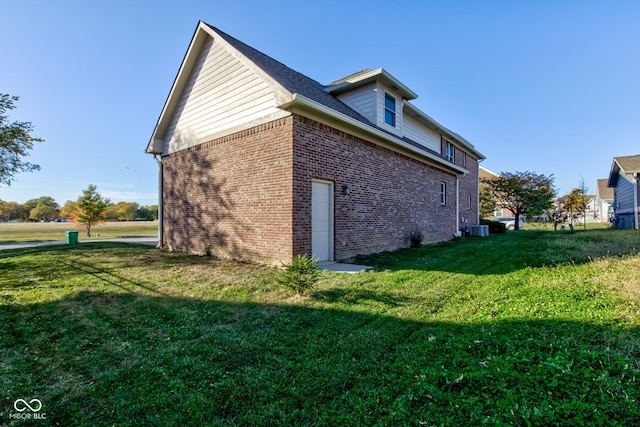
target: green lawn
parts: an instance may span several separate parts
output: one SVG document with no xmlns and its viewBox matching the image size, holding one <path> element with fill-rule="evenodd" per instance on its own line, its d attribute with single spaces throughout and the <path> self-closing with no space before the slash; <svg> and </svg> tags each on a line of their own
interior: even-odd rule
<svg viewBox="0 0 640 427">
<path fill-rule="evenodd" d="M 86 239 L 86 228 L 75 228 L 74 223 L 36 222 L 26 222 L 22 223 L 0 222 L 0 243 L 31 241 L 54 241 L 66 239 L 66 231 L 79 231 L 79 241 Z M 158 230 L 158 226 L 157 221 L 134 221 L 132 222 L 109 222 L 92 227 L 92 233 L 91 238 L 109 238 L 142 236 L 157 236 Z"/>
<path fill-rule="evenodd" d="M 483 238 L 465 238 L 438 245 L 379 254 L 357 260 L 377 267 L 374 272 L 351 275 L 323 272 L 318 286 L 304 297 L 291 295 L 277 285 L 276 269 L 163 252 L 150 247 L 107 243 L 0 251 L 0 395 L 5 403 L 0 412 L 0 424 L 86 426 L 250 425 L 529 426 L 572 425 L 637 426 L 640 418 L 640 233 L 620 230 L 591 230 L 576 232 L 521 231 Z M 14 405 L 17 399 L 39 399 L 47 421 L 19 420 Z"/>
</svg>

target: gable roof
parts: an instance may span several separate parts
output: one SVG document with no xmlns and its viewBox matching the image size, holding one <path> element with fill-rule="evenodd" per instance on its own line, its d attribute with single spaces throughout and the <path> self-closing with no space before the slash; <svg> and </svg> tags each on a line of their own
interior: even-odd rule
<svg viewBox="0 0 640 427">
<path fill-rule="evenodd" d="M 363 70 L 333 82 L 328 85 L 325 90 L 330 93 L 338 94 L 358 87 L 374 81 L 380 81 L 396 90 L 401 94 L 403 98 L 408 100 L 415 99 L 419 96 L 385 70 L 381 68 L 375 70 L 369 69 Z"/>
<path fill-rule="evenodd" d="M 421 155 L 456 173 L 466 173 L 466 170 L 445 160 L 443 155 L 407 138 L 400 138 L 381 128 L 337 98 L 332 93 L 352 81 L 359 85 L 376 78 L 382 78 L 386 83 L 394 86 L 410 99 L 418 96 L 383 69 L 362 71 L 326 86 L 290 68 L 278 61 L 208 24 L 200 20 L 166 101 L 146 150 L 147 153 L 162 154 L 163 138 L 179 103 L 180 96 L 184 90 L 198 58 L 198 54 L 210 37 L 221 43 L 243 62 L 267 81 L 275 88 L 276 107 L 293 112 L 294 108 L 314 110 L 360 128 L 365 131 L 387 140 Z M 467 140 L 438 124 L 429 117 L 427 122 L 437 124 L 436 129 L 440 130 L 447 136 L 457 141 L 479 158 L 485 159 Z M 411 107 L 421 113 L 416 107 Z"/>
<path fill-rule="evenodd" d="M 598 179 L 597 182 L 597 192 L 600 199 L 605 200 L 612 200 L 614 199 L 614 195 L 613 188 L 611 188 L 607 187 L 607 185 L 608 179 L 604 178 L 606 179 Z"/>
<path fill-rule="evenodd" d="M 629 174 L 640 173 L 640 155 L 634 155 L 628 156 L 614 157 L 609 177 L 607 187 L 614 187 L 617 185 L 619 174 Z"/>
</svg>

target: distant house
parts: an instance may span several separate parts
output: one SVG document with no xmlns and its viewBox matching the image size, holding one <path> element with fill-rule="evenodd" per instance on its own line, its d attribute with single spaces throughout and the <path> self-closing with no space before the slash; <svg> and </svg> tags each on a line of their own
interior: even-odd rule
<svg viewBox="0 0 640 427">
<path fill-rule="evenodd" d="M 493 213 L 491 217 L 485 219 L 510 218 L 515 218 L 515 215 L 508 209 L 503 207 L 498 203 L 495 208 Z M 479 176 L 480 180 L 485 180 L 498 178 L 500 174 L 497 174 L 481 166 L 479 168 Z"/>
<path fill-rule="evenodd" d="M 478 161 L 485 157 L 468 141 L 435 121 L 410 102 L 418 96 L 384 69 L 365 70 L 324 86 L 211 26 L 199 23 L 146 150 L 160 162 L 160 238 L 163 248 L 237 259 L 276 264 L 298 254 L 309 254 L 320 260 L 341 260 L 364 254 L 408 246 L 408 236 L 417 229 L 423 233 L 425 243 L 450 239 L 467 226 L 478 224 Z"/>
<path fill-rule="evenodd" d="M 612 204 L 613 205 L 614 193 L 612 188 L 607 187 L 608 179 L 604 178 L 605 179 L 598 179 L 597 183 L 595 199 L 595 205 L 596 219 L 601 222 L 609 222 L 613 212 Z"/>
<path fill-rule="evenodd" d="M 613 189 L 613 208 L 614 214 L 619 228 L 633 228 L 638 229 L 638 175 L 640 172 L 640 154 L 631 156 L 615 157 L 613 160 L 608 180 L 607 186 Z"/>
</svg>

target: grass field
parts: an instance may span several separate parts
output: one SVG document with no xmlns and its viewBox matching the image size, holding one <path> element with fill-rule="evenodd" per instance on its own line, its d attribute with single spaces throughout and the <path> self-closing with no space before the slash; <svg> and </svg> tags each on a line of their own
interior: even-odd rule
<svg viewBox="0 0 640 427">
<path fill-rule="evenodd" d="M 318 287 L 303 297 L 291 295 L 277 285 L 277 269 L 158 251 L 154 248 L 110 243 L 87 243 L 77 248 L 53 247 L 0 251 L 0 396 L 5 404 L 0 410 L 0 424 L 17 425 L 111 426 L 226 425 L 551 426 L 555 425 L 640 426 L 640 235 L 635 231 L 593 230 L 573 233 L 524 231 L 482 238 L 464 238 L 442 244 L 360 258 L 360 262 L 376 266 L 376 271 L 352 275 L 323 272 Z M 14 405 L 18 399 L 40 399 L 47 421 L 19 420 Z"/>
<path fill-rule="evenodd" d="M 65 240 L 66 236 L 66 231 L 79 231 L 78 237 L 80 241 L 86 239 L 86 228 L 75 228 L 74 223 L 50 223 L 30 222 L 20 223 L 0 222 L 0 243 L 31 241 L 50 241 Z M 135 221 L 131 222 L 109 222 L 92 227 L 92 238 L 109 238 L 142 236 L 156 236 L 158 232 L 158 226 L 157 221 Z"/>
</svg>

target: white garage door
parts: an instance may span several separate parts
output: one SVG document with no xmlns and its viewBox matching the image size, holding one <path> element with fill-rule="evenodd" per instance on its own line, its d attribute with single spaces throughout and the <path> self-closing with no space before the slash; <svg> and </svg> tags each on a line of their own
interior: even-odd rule
<svg viewBox="0 0 640 427">
<path fill-rule="evenodd" d="M 331 182 L 319 181 L 313 181 L 312 186 L 312 251 L 313 257 L 320 261 L 333 260 L 333 185 Z"/>
</svg>

